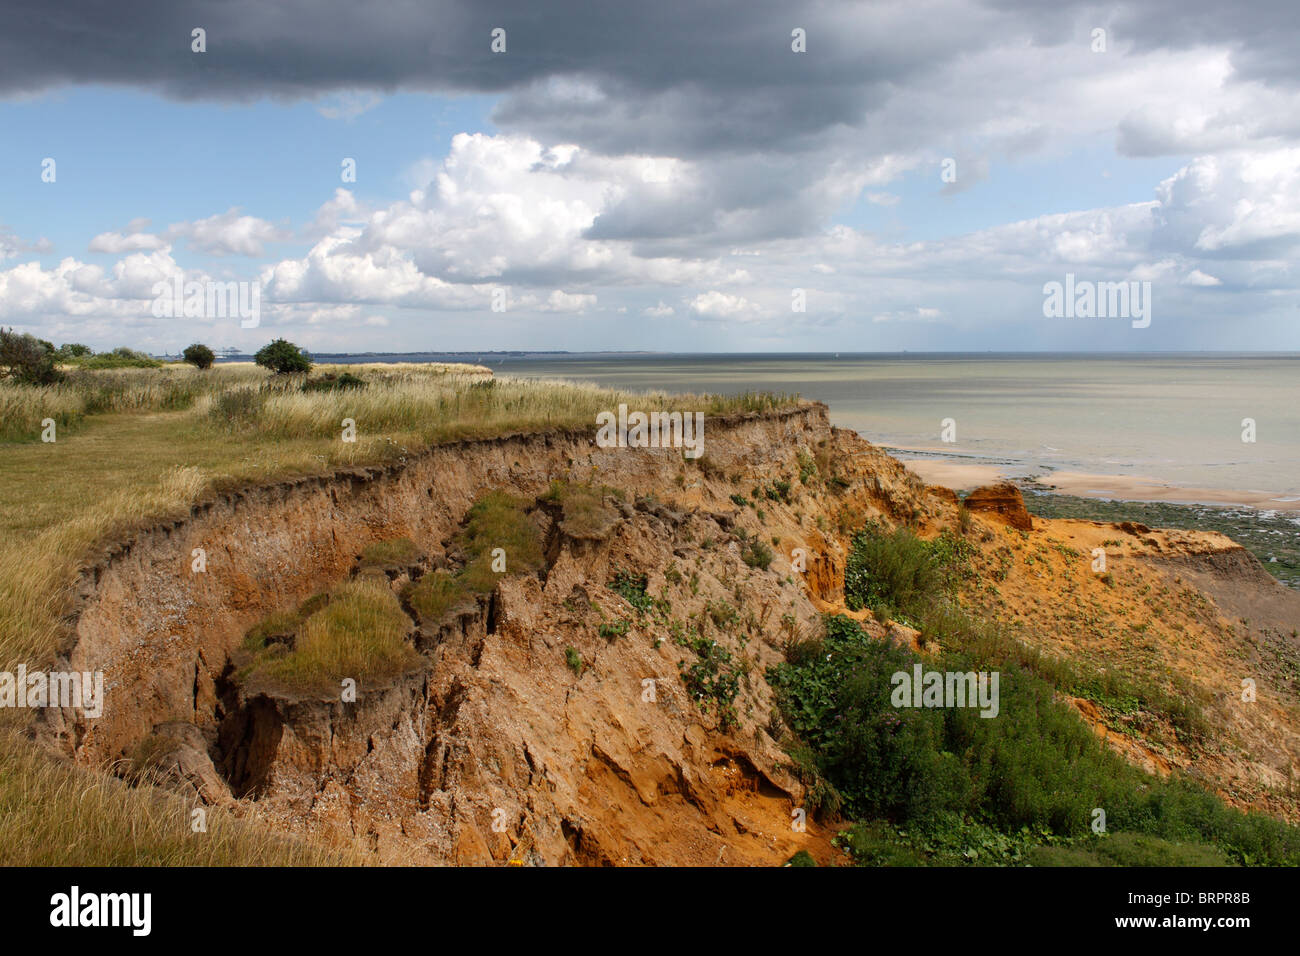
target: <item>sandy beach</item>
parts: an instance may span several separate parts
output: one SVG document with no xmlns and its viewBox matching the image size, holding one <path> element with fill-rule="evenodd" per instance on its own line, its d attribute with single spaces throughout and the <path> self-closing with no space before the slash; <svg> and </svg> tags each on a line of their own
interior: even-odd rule
<svg viewBox="0 0 1300 956">
<path fill-rule="evenodd" d="M 1045 473 L 1031 466 L 1008 464 L 976 464 L 927 458 L 911 459 L 899 454 L 901 460 L 928 483 L 963 491 L 1001 480 L 1031 478 L 1047 489 L 1074 496 L 1120 500 L 1249 507 L 1262 510 L 1300 511 L 1300 498 L 1252 490 L 1227 490 L 1178 486 L 1150 476 L 1108 475 L 1068 471 L 1052 471 Z"/>
</svg>

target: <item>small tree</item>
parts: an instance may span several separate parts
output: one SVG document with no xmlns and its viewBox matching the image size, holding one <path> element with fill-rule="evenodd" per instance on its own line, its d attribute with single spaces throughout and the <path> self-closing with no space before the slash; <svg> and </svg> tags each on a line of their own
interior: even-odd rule
<svg viewBox="0 0 1300 956">
<path fill-rule="evenodd" d="M 62 381 L 63 375 L 55 366 L 56 353 L 52 345 L 29 334 L 18 334 L 9 329 L 0 328 L 0 367 L 6 376 L 25 384 L 38 385 L 48 385 Z"/>
<path fill-rule="evenodd" d="M 94 354 L 92 349 L 86 345 L 78 343 L 66 343 L 59 347 L 58 353 L 61 358 L 79 358 L 92 356 Z"/>
<path fill-rule="evenodd" d="M 313 364 L 308 354 L 297 346 L 283 339 L 278 339 L 261 348 L 255 355 L 256 364 L 270 369 L 279 374 L 310 371 Z"/>
<path fill-rule="evenodd" d="M 211 367 L 215 359 L 215 354 L 209 347 L 200 343 L 196 343 L 184 348 L 183 357 L 186 362 L 194 365 L 200 369 L 207 369 Z"/>
</svg>

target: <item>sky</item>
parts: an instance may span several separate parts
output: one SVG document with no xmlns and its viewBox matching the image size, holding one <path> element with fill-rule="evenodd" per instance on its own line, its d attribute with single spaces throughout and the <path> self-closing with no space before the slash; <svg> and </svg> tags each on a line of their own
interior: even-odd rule
<svg viewBox="0 0 1300 956">
<path fill-rule="evenodd" d="M 0 32 L 0 323 L 54 341 L 175 353 L 193 341 L 248 351 L 281 336 L 316 352 L 530 349 L 704 351 L 1300 350 L 1300 4 L 1187 0 L 1108 3 L 948 0 L 873 3 L 662 0 L 653 4 L 526 2 L 345 3 L 338 0 L 150 0 L 129 4 L 6 0 Z M 1125 283 L 1148 315 L 1049 315 L 1047 286 Z M 193 309 L 159 307 L 178 279 L 185 296 L 238 282 L 256 315 L 227 315 L 200 294 Z"/>
</svg>

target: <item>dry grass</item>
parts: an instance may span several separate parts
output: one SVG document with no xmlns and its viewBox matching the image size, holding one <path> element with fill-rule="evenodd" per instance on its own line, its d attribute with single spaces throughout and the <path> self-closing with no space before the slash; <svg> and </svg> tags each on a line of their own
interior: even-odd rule
<svg viewBox="0 0 1300 956">
<path fill-rule="evenodd" d="M 192 832 L 191 805 L 179 796 L 152 788 L 132 788 L 116 778 L 59 762 L 11 732 L 0 732 L 0 866 L 41 866 L 196 865 L 225 866 L 289 865 L 330 866 L 360 864 L 364 859 L 354 847 L 329 848 L 289 838 L 215 808 L 206 808 L 206 832 Z"/>
<path fill-rule="evenodd" d="M 602 486 L 598 487 L 587 484 L 569 482 L 556 479 L 552 482 L 546 498 L 561 505 L 563 517 L 563 530 L 569 535 L 579 538 L 599 538 L 604 536 L 619 516 L 604 504 L 605 496 L 611 494 L 618 495 L 615 489 Z"/>
<path fill-rule="evenodd" d="M 270 373 L 249 363 L 232 363 L 203 371 L 184 365 L 169 365 L 158 369 L 72 370 L 59 385 L 44 387 L 23 386 L 7 380 L 0 381 L 0 441 L 39 441 L 44 419 L 53 418 L 60 437 L 74 433 L 87 417 L 112 412 L 174 411 L 189 408 L 200 396 L 213 394 L 241 385 L 257 385 L 267 381 Z"/>
</svg>

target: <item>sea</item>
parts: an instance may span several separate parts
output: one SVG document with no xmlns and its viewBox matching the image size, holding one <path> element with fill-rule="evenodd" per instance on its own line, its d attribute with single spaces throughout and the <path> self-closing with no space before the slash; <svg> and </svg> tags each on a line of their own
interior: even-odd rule
<svg viewBox="0 0 1300 956">
<path fill-rule="evenodd" d="M 1182 487 L 1268 493 L 1283 502 L 1300 498 L 1300 354 L 1135 353 L 888 353 L 745 353 L 741 354 L 432 352 L 423 353 L 316 356 L 320 362 L 474 361 L 489 366 L 497 375 L 586 382 L 638 391 L 737 393 L 752 390 L 793 393 L 828 404 L 832 421 L 908 458 L 935 458 L 956 463 L 997 465 L 1047 482 L 1054 471 L 1155 478 Z"/>
</svg>

